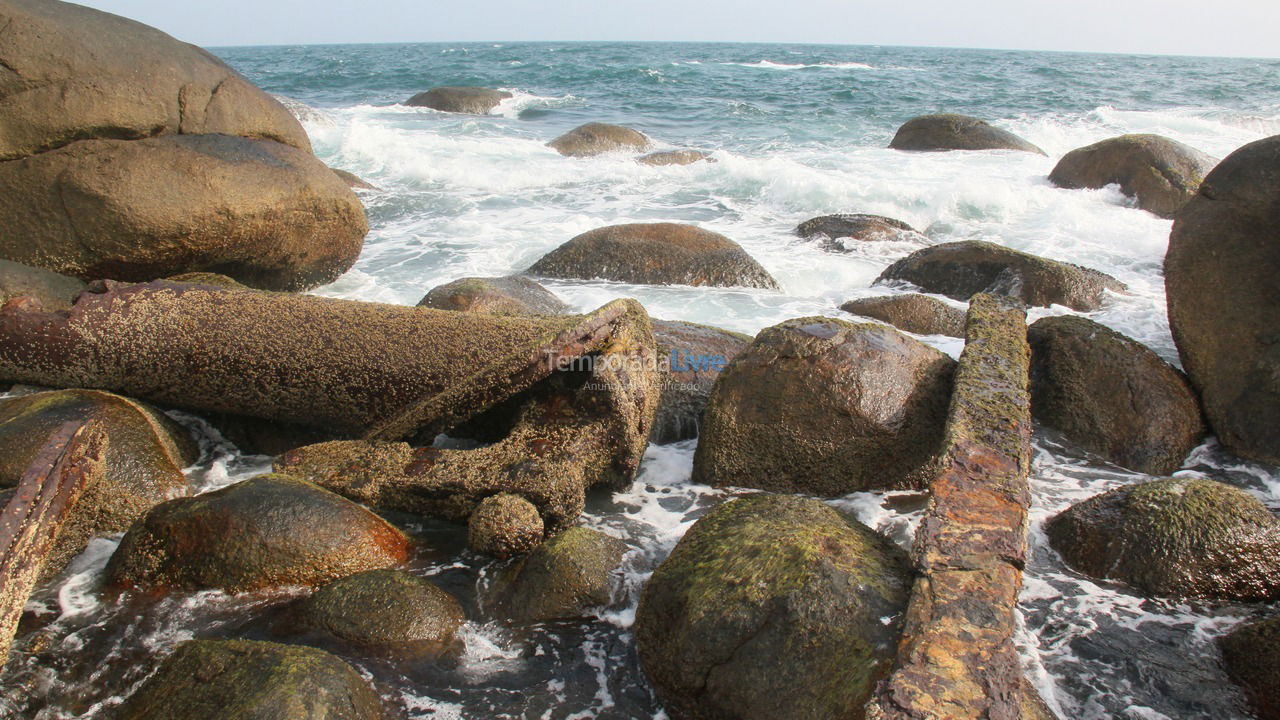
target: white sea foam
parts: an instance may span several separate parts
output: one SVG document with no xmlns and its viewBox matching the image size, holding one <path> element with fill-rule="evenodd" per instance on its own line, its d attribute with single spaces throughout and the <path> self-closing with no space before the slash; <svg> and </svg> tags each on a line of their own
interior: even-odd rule
<svg viewBox="0 0 1280 720">
<path fill-rule="evenodd" d="M 775 70 L 793 70 L 811 68 L 846 69 L 872 70 L 877 68 L 869 64 L 858 62 L 842 62 L 809 64 L 797 63 L 780 63 L 768 60 L 758 60 L 760 61 L 746 63 L 742 62 L 724 62 L 720 64 L 724 65 Z"/>
</svg>

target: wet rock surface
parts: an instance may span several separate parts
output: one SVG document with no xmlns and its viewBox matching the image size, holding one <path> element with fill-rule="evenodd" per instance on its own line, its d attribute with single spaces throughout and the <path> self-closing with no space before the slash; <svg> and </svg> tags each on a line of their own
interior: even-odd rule
<svg viewBox="0 0 1280 720">
<path fill-rule="evenodd" d="M 964 337 L 965 323 L 965 312 L 935 298 L 916 293 L 908 293 L 851 300 L 841 305 L 840 309 L 846 312 L 883 321 L 901 330 L 924 335 L 943 335 L 960 338 Z"/>
<path fill-rule="evenodd" d="M 937 114 L 916 117 L 903 124 L 898 130 L 889 146 L 891 149 L 920 151 L 979 150 L 1006 149 L 1045 155 L 1043 150 L 1012 133 L 996 127 L 978 118 L 954 114 Z"/>
<path fill-rule="evenodd" d="M 1123 193 L 1136 199 L 1139 207 L 1163 218 L 1172 218 L 1196 193 L 1205 176 L 1217 164 L 1217 160 L 1187 145 L 1162 136 L 1150 134 L 1132 134 L 1109 139 L 1068 152 L 1049 174 L 1050 181 L 1057 186 L 1070 189 L 1089 188 L 1097 189 L 1117 183 Z"/>
<path fill-rule="evenodd" d="M 514 97 L 510 92 L 480 87 L 438 87 L 415 95 L 404 103 L 412 107 L 426 107 L 445 112 L 485 115 L 489 113 L 503 101 Z"/>
<path fill-rule="evenodd" d="M 1262 621 L 1241 625 L 1218 641 L 1226 670 L 1232 679 L 1245 688 L 1252 701 L 1259 720 L 1280 720 L 1280 618 L 1272 617 Z"/>
<path fill-rule="evenodd" d="M 677 321 L 654 320 L 653 324 L 657 355 L 667 368 L 661 379 L 661 395 L 651 440 L 657 443 L 668 443 L 696 437 L 713 387 L 723 368 L 752 341 L 750 336 L 700 324 Z"/>
<path fill-rule="evenodd" d="M 646 165 L 655 166 L 690 165 L 699 162 L 716 162 L 709 152 L 693 150 L 672 150 L 651 153 L 637 158 L 637 162 Z"/>
<path fill-rule="evenodd" d="M 866 214 L 836 214 L 817 217 L 806 221 L 797 226 L 795 233 L 802 238 L 820 240 L 826 250 L 834 252 L 850 252 L 851 246 L 865 242 L 897 242 L 928 243 L 927 238 L 905 222 L 888 217 Z"/>
<path fill-rule="evenodd" d="M 531 623 L 582 617 L 593 607 L 608 605 L 612 599 L 612 576 L 617 569 L 627 548 L 623 541 L 595 530 L 576 525 L 556 535 L 514 565 L 501 572 L 490 592 L 488 602 L 496 616 L 518 623 Z"/>
<path fill-rule="evenodd" d="M 640 152 L 648 150 L 652 144 L 648 137 L 636 130 L 621 126 L 595 122 L 582 125 L 550 141 L 547 145 L 561 154 L 570 157 L 589 157 L 606 153 L 627 151 Z"/>
<path fill-rule="evenodd" d="M 508 493 L 500 493 L 481 500 L 468 518 L 468 546 L 474 551 L 503 559 L 530 552 L 542 543 L 545 529 L 543 521 L 536 506 L 519 495 Z"/>
<path fill-rule="evenodd" d="M 508 276 L 487 278 L 475 277 L 463 278 L 432 288 L 419 302 L 417 306 L 445 310 L 485 313 L 495 315 L 548 315 L 563 314 L 569 310 L 569 306 L 541 285 L 523 276 Z"/>
</svg>

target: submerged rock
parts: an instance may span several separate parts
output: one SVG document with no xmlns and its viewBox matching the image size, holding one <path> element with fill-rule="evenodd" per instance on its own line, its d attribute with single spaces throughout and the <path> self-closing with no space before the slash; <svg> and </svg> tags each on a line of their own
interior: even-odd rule
<svg viewBox="0 0 1280 720">
<path fill-rule="evenodd" d="M 1259 720 L 1280 720 L 1280 617 L 1271 617 L 1265 620 L 1240 626 L 1227 635 L 1219 638 L 1218 643 L 1228 675 L 1237 683 L 1244 687 L 1252 701 Z"/>
<path fill-rule="evenodd" d="M 671 223 L 636 223 L 602 227 L 577 236 L 541 258 L 526 272 L 546 277 L 591 279 L 596 278 L 641 284 L 678 284 L 699 286 L 742 287 L 778 289 L 776 281 L 738 244 L 722 235 L 690 225 Z"/>
<path fill-rule="evenodd" d="M 1273 465 L 1280 464 L 1280 315 L 1280 283 L 1280 201 L 1280 135 L 1246 145 L 1227 157 L 1206 177 L 1197 195 L 1177 214 L 1164 264 L 1170 328 L 1186 372 L 1200 396 L 1211 428 L 1226 448 L 1239 456 Z"/>
<path fill-rule="evenodd" d="M 1120 465 L 1152 475 L 1166 475 L 1177 470 L 1206 433 L 1197 400 L 1185 377 L 1147 347 L 1089 319 L 1071 316 L 1044 317 L 1030 326 L 1028 336 L 1032 349 L 1031 384 L 1033 414 L 1038 422 L 1063 432 L 1071 441 Z"/>
<path fill-rule="evenodd" d="M 717 162 L 710 154 L 704 151 L 690 150 L 685 149 L 655 152 L 637 158 L 637 162 L 645 165 L 654 166 L 689 165 L 700 161 L 711 162 Z"/>
<path fill-rule="evenodd" d="M 582 617 L 589 608 L 607 605 L 611 600 L 611 577 L 620 563 L 627 546 L 623 541 L 588 528 L 575 526 L 556 535 L 517 563 L 500 574 L 490 592 L 489 601 L 495 614 L 512 622 L 531 623 Z"/>
<path fill-rule="evenodd" d="M 635 630 L 641 665 L 673 718 L 813 719 L 860 718 L 875 684 L 886 674 L 893 659 L 911 575 L 906 554 L 883 537 L 816 500 L 759 493 L 725 503 L 696 522 L 646 584 L 637 611 Z"/>
<path fill-rule="evenodd" d="M 1170 218 L 1194 196 L 1205 176 L 1216 165 L 1217 160 L 1185 144 L 1155 134 L 1132 134 L 1108 139 L 1067 153 L 1050 173 L 1049 178 L 1053 184 L 1067 189 L 1098 188 L 1117 183 L 1124 194 L 1136 198 L 1139 207 L 1163 218 Z"/>
<path fill-rule="evenodd" d="M 752 341 L 750 336 L 710 326 L 687 322 L 654 320 L 653 327 L 658 358 L 668 368 L 661 380 L 661 396 L 651 439 L 654 443 L 670 443 L 698 436 L 703 413 L 716 380 L 725 366 Z"/>
<path fill-rule="evenodd" d="M 955 114 L 937 114 L 916 117 L 902 125 L 889 145 L 891 149 L 921 151 L 978 150 L 1004 149 L 1028 152 L 1044 155 L 1044 151 L 1015 134 L 998 128 L 978 118 Z"/>
<path fill-rule="evenodd" d="M 0 487 L 14 487 L 55 430 L 67 422 L 98 421 L 107 437 L 103 478 L 85 488 L 64 523 L 41 571 L 45 579 L 59 573 L 88 543 L 95 534 L 121 533 L 155 505 L 188 493 L 188 482 L 181 469 L 197 461 L 199 453 L 188 431 L 151 406 L 120 396 L 90 390 L 57 390 L 0 400 Z"/>
<path fill-rule="evenodd" d="M 638 131 L 621 126 L 602 123 L 588 123 L 574 129 L 549 142 L 548 146 L 569 157 L 588 157 L 611 152 L 626 151 L 641 152 L 650 148 L 652 144 L 648 137 Z"/>
<path fill-rule="evenodd" d="M 513 97 L 512 93 L 505 91 L 479 87 L 438 87 L 415 95 L 405 102 L 405 106 L 424 107 L 446 112 L 484 115 L 488 114 L 502 102 Z"/>
<path fill-rule="evenodd" d="M 113 716 L 121 720 L 207 720 L 211 718 L 234 718 L 241 720 L 381 720 L 386 718 L 380 697 L 353 667 L 331 654 L 314 648 L 244 640 L 192 640 L 182 643 L 141 687 L 123 703 Z"/>
<path fill-rule="evenodd" d="M 337 579 L 325 585 L 301 603 L 297 612 L 301 625 L 306 629 L 322 633 L 347 643 L 401 659 L 436 656 L 453 644 L 456 633 L 467 618 L 458 600 L 428 580 L 400 570 L 385 569 L 365 571 Z"/>
<path fill-rule="evenodd" d="M 513 275 L 501 277 L 474 277 L 462 278 L 433 288 L 418 302 L 418 306 L 446 310 L 476 312 L 497 315 L 552 315 L 566 313 L 570 307 L 543 286 L 523 276 Z"/>
<path fill-rule="evenodd" d="M 536 506 L 519 495 L 508 493 L 499 493 L 482 500 L 468 518 L 468 547 L 477 552 L 492 555 L 501 559 L 530 552 L 542 543 L 544 534 L 544 524 Z"/>
<path fill-rule="evenodd" d="M 822 240 L 824 249 L 835 252 L 849 252 L 851 244 L 862 242 L 881 242 L 885 241 L 927 243 L 928 239 L 907 223 L 888 217 L 866 214 L 836 214 L 813 218 L 802 223 L 794 231 L 801 238 Z"/>
<path fill-rule="evenodd" d="M 894 281 L 904 281 L 914 284 L 926 292 L 941 294 L 964 302 L 977 293 L 1010 295 L 1029 305 L 1047 307 L 1057 303 L 1082 312 L 1097 310 L 1101 307 L 1108 291 L 1123 292 L 1127 289 L 1124 284 L 1102 272 L 1029 254 L 984 241 L 962 241 L 931 246 L 913 253 L 889 266 L 875 281 L 879 284 Z"/>
<path fill-rule="evenodd" d="M 390 567 L 408 560 L 411 543 L 403 533 L 363 507 L 302 480 L 279 474 L 268 474 L 199 496 L 170 501 L 154 508 L 127 532 L 106 566 L 107 586 L 148 590 L 218 588 L 234 593 L 287 585 L 316 585 L 360 571 Z"/>
<path fill-rule="evenodd" d="M 930 477 L 941 446 L 955 362 L 945 354 L 880 324 L 856 324 L 828 318 L 799 318 L 766 329 L 721 373 L 706 409 L 702 433 L 694 459 L 693 481 L 716 486 L 736 486 L 834 496 L 862 490 L 918 487 Z"/>
<path fill-rule="evenodd" d="M 18 297 L 34 297 L 45 311 L 66 311 L 70 309 L 76 296 L 86 288 L 86 282 L 41 268 L 24 265 L 6 260 L 0 260 L 0 305 Z"/>
<path fill-rule="evenodd" d="M 1273 601 L 1280 598 L 1280 523 L 1266 506 L 1246 492 L 1210 479 L 1179 477 L 1121 487 L 1077 504 L 1049 520 L 1045 527 L 1051 544 L 1073 568 L 1091 577 L 1121 580 L 1152 596 L 1251 601 Z"/>
<path fill-rule="evenodd" d="M 944 335 L 963 339 L 965 330 L 965 312 L 933 297 L 915 293 L 884 296 L 863 298 L 849 301 L 839 307 L 843 311 L 888 323 L 904 331 L 926 335 Z"/>
</svg>

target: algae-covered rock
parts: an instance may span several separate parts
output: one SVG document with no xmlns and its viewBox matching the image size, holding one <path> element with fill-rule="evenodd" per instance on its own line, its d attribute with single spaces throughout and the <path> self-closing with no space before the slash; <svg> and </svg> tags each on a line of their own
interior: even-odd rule
<svg viewBox="0 0 1280 720">
<path fill-rule="evenodd" d="M 88 390 L 59 390 L 29 394 L 0 400 L 0 487 L 14 487 L 54 431 L 68 421 L 98 421 L 106 434 L 107 446 L 103 479 L 87 487 L 74 506 L 44 564 L 43 577 L 55 575 L 98 534 L 122 533 L 154 506 L 188 493 L 188 483 L 182 469 L 195 462 L 199 453 L 188 431 L 150 405 L 108 393 Z"/>
<path fill-rule="evenodd" d="M 821 239 L 824 249 L 835 252 L 848 252 L 859 242 L 902 242 L 925 243 L 929 240 L 908 224 L 902 221 L 878 215 L 856 213 L 827 215 L 813 218 L 802 223 L 795 228 L 795 233 L 804 239 Z"/>
<path fill-rule="evenodd" d="M 776 281 L 738 244 L 722 235 L 690 225 L 673 223 L 637 223 L 603 227 L 579 235 L 539 259 L 527 272 L 534 275 L 559 278 L 604 279 L 643 284 L 678 284 L 700 286 L 778 288 Z"/>
<path fill-rule="evenodd" d="M 903 124 L 898 130 L 889 146 L 891 149 L 920 151 L 981 150 L 1001 149 L 1014 150 L 1044 155 L 1043 150 L 1013 133 L 996 127 L 978 118 L 955 114 L 935 114 L 916 117 Z"/>
<path fill-rule="evenodd" d="M 876 682 L 887 672 L 894 657 L 901 615 L 906 606 L 911 574 L 906 554 L 883 537 L 816 500 L 761 494 L 727 502 L 696 522 L 646 584 L 637 611 L 635 630 L 641 665 L 673 718 L 734 718 L 768 720 L 859 718 Z"/>
<path fill-rule="evenodd" d="M 366 571 L 340 578 L 325 585 L 300 604 L 297 614 L 303 628 L 331 636 L 347 643 L 401 659 L 428 657 L 439 654 L 453 643 L 456 632 L 467 618 L 458 600 L 426 579 L 398 570 L 384 569 Z"/>
<path fill-rule="evenodd" d="M 70 309 L 75 298 L 87 286 L 82 280 L 40 268 L 24 265 L 6 260 L 0 260 L 0 306 L 16 297 L 32 297 L 39 301 L 42 308 L 47 311 L 65 311 Z"/>
<path fill-rule="evenodd" d="M 884 296 L 863 298 L 849 301 L 841 305 L 840 309 L 846 312 L 883 321 L 907 332 L 928 335 L 935 334 L 963 338 L 965 330 L 965 312 L 933 297 L 916 293 L 907 293 Z"/>
<path fill-rule="evenodd" d="M 472 550 L 504 559 L 516 555 L 526 554 L 536 548 L 543 540 L 544 524 L 536 506 L 521 496 L 509 493 L 499 493 L 482 500 L 468 518 L 468 545 Z"/>
<path fill-rule="evenodd" d="M 606 605 L 611 601 L 611 578 L 626 550 L 626 544 L 619 539 L 582 526 L 574 526 L 554 536 L 516 564 L 502 572 L 496 580 L 489 598 L 495 614 L 512 622 L 531 623 L 583 616 L 589 608 Z"/>
<path fill-rule="evenodd" d="M 913 253 L 889 266 L 875 282 L 907 281 L 927 292 L 941 294 L 959 300 L 967 300 L 976 293 L 1010 295 L 1029 305 L 1047 307 L 1057 303 L 1082 312 L 1100 309 L 1108 291 L 1123 292 L 1127 286 L 1105 273 L 1076 265 L 1055 261 L 984 241 L 962 241 L 931 246 Z"/>
<path fill-rule="evenodd" d="M 790 320 L 765 330 L 721 372 L 707 406 L 693 469 L 693 481 L 716 486 L 737 486 L 835 496 L 861 490 L 918 487 L 929 478 L 941 447 L 955 361 L 944 354 L 887 326 L 814 317 Z"/>
<path fill-rule="evenodd" d="M 716 379 L 726 365 L 752 341 L 750 336 L 696 323 L 654 319 L 653 326 L 658 357 L 667 370 L 661 381 L 661 396 L 651 439 L 654 443 L 668 443 L 697 437 L 702 416 Z"/>
<path fill-rule="evenodd" d="M 304 481 L 279 474 L 268 474 L 202 495 L 170 501 L 154 508 L 127 532 L 107 565 L 106 576 L 108 587 L 148 589 L 223 589 L 232 593 L 288 585 L 316 585 L 360 571 L 390 567 L 408 560 L 411 542 L 401 531 L 359 505 Z"/>
<path fill-rule="evenodd" d="M 1052 518 L 1045 526 L 1051 543 L 1069 565 L 1088 576 L 1121 580 L 1150 595 L 1252 601 L 1280 600 L 1280 523 L 1266 506 L 1246 492 L 1212 480 L 1179 477 L 1122 487 L 1078 503 Z"/>
<path fill-rule="evenodd" d="M 462 278 L 433 288 L 418 302 L 417 306 L 448 310 L 485 313 L 495 315 L 553 315 L 565 313 L 570 307 L 543 286 L 523 276 L 514 275 L 501 277 L 474 277 Z"/>
<path fill-rule="evenodd" d="M 1280 617 L 1271 617 L 1264 620 L 1240 626 L 1227 635 L 1219 638 L 1218 643 L 1228 675 L 1237 683 L 1244 687 L 1252 701 L 1259 720 L 1280 720 Z"/>
<path fill-rule="evenodd" d="M 1100 188 L 1117 183 L 1123 193 L 1136 199 L 1139 207 L 1163 218 L 1170 218 L 1194 196 L 1205 176 L 1216 165 L 1217 160 L 1185 144 L 1155 134 L 1131 134 L 1105 140 L 1067 153 L 1050 172 L 1049 179 L 1053 184 L 1068 189 Z"/>
<path fill-rule="evenodd" d="M 1196 397 L 1185 377 L 1144 345 L 1088 319 L 1072 316 L 1042 318 L 1029 327 L 1028 338 L 1032 348 L 1031 380 L 1032 408 L 1036 421 L 1063 432 L 1071 441 L 1120 465 L 1153 475 L 1166 475 L 1179 469 L 1192 449 L 1197 446 L 1206 432 Z"/>
<path fill-rule="evenodd" d="M 611 152 L 626 151 L 641 152 L 649 149 L 652 144 L 648 137 L 636 130 L 622 126 L 593 122 L 578 127 L 560 136 L 548 143 L 549 147 L 568 157 L 588 157 Z"/>
<path fill-rule="evenodd" d="M 405 105 L 413 107 L 426 107 L 445 112 L 485 115 L 489 113 L 503 101 L 514 97 L 510 92 L 480 87 L 464 86 L 451 86 L 449 87 L 438 87 L 415 95 L 406 101 Z"/>
<path fill-rule="evenodd" d="M 242 640 L 189 640 L 178 647 L 146 682 L 112 715 L 119 720 L 208 720 L 212 718 L 247 720 L 380 720 L 386 717 L 380 697 L 355 669 L 337 657 L 315 648 Z"/>
<path fill-rule="evenodd" d="M 653 166 L 689 165 L 700 161 L 715 162 L 714 158 L 708 152 L 686 149 L 655 152 L 637 158 L 637 163 Z"/>
</svg>

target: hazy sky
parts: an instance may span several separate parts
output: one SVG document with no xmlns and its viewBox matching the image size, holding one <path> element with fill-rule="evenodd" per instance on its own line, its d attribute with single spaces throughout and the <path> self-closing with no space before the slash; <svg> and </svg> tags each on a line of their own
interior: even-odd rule
<svg viewBox="0 0 1280 720">
<path fill-rule="evenodd" d="M 82 3 L 154 25 L 181 39 L 207 46 L 312 43 L 556 40 L 741 41 L 910 45 L 1266 57 L 1280 57 L 1280 0 L 987 0 L 646 0 L 364 0 L 216 0 L 212 2 L 175 2 L 171 0 L 88 0 Z"/>
</svg>

